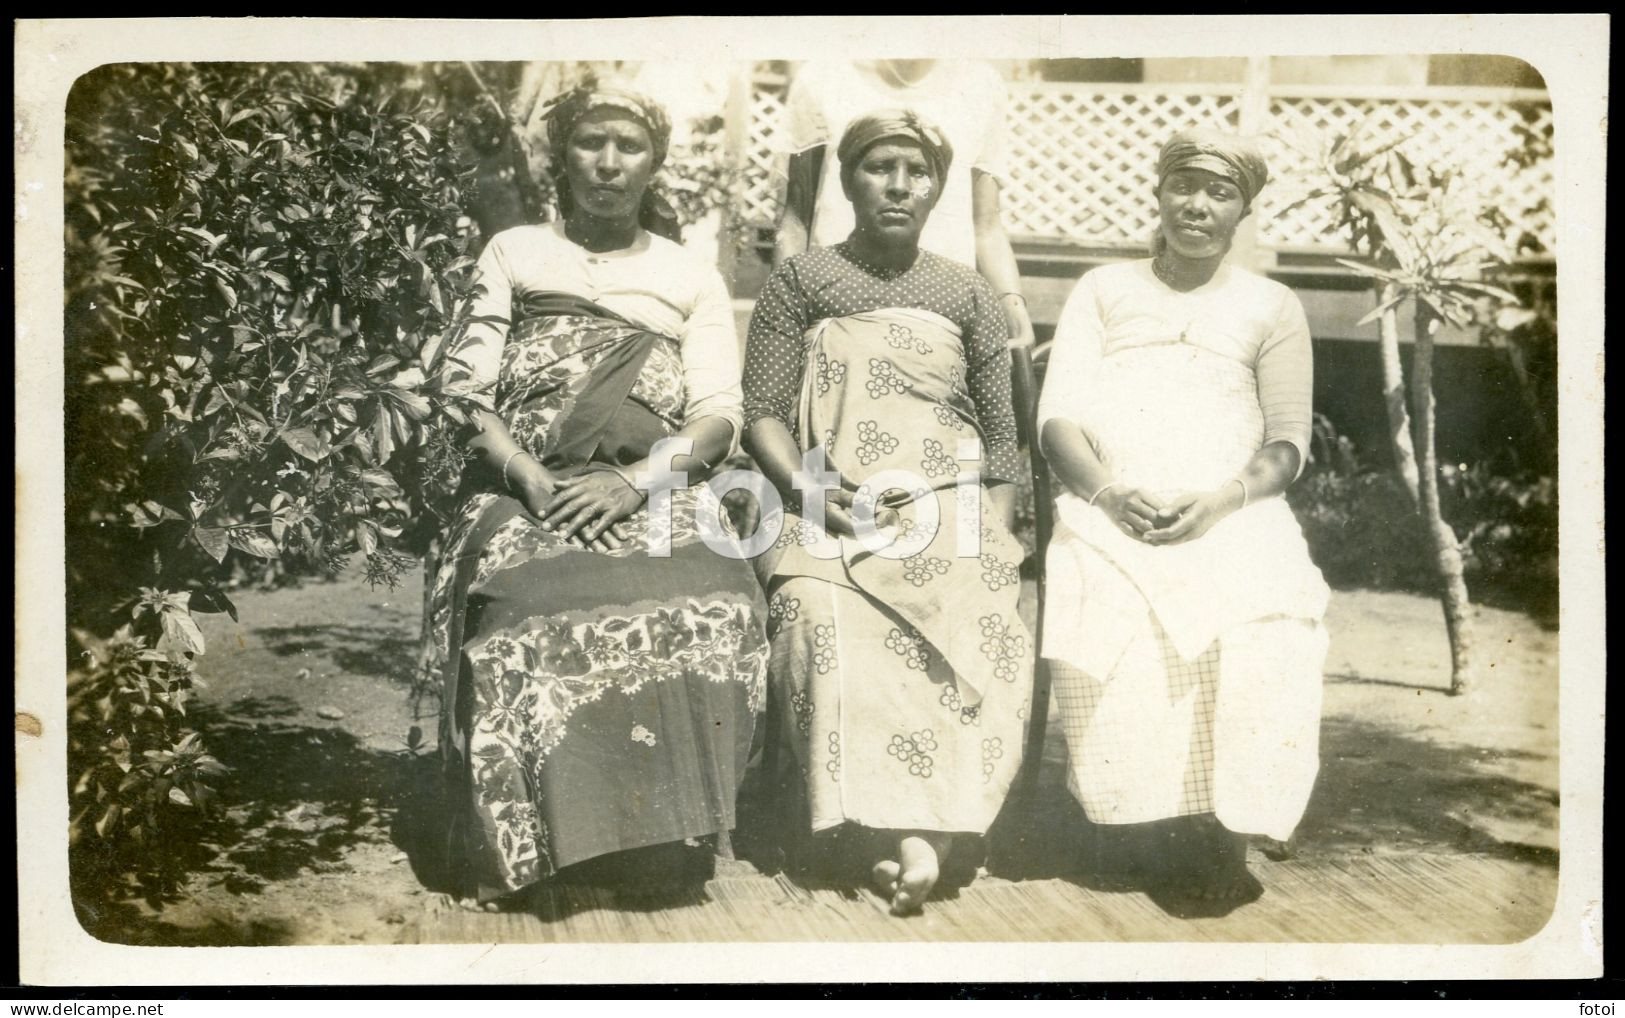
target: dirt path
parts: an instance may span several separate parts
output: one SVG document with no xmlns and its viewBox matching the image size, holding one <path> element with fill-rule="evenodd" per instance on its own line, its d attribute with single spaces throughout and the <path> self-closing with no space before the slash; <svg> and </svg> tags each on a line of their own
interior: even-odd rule
<svg viewBox="0 0 1625 1018">
<path fill-rule="evenodd" d="M 433 794 L 435 719 L 413 717 L 406 679 L 414 657 L 420 597 L 415 583 L 390 593 L 349 579 L 237 596 L 243 626 L 219 615 L 207 617 L 201 716 L 209 746 L 233 771 L 223 798 L 237 805 L 183 852 L 191 876 L 167 901 L 131 902 L 108 917 L 96 932 L 108 939 L 147 944 L 333 944 L 431 939 L 637 939 L 643 927 L 670 939 L 763 935 L 748 921 L 729 926 L 726 902 L 636 917 L 600 907 L 586 919 L 526 929 L 514 918 L 451 918 L 433 860 L 441 822 Z M 1387 863 L 1395 887 L 1425 885 L 1458 897 L 1466 923 L 1484 895 L 1526 935 L 1539 927 L 1557 875 L 1557 636 L 1518 614 L 1483 608 L 1479 620 L 1484 676 L 1470 697 L 1448 698 L 1448 656 L 1438 604 L 1409 595 L 1340 591 L 1332 601 L 1321 775 L 1290 864 L 1260 864 L 1259 873 L 1276 898 L 1198 928 L 1144 905 L 1144 897 L 1079 889 L 1054 870 L 977 881 L 931 928 L 962 931 L 1007 912 L 1007 896 L 1077 914 L 1077 894 L 1093 895 L 1097 932 L 1040 916 L 1023 935 L 1139 939 L 1276 939 L 1297 928 L 1305 939 L 1394 939 L 1356 920 L 1359 882 L 1347 877 Z M 1058 785 L 1062 749 L 1052 728 L 1040 810 L 1050 810 L 1030 848 L 1050 860 L 1074 856 L 1075 809 Z M 1348 885 L 1349 923 L 1310 934 L 1301 921 L 1320 873 L 1327 889 Z M 714 897 L 770 900 L 778 885 L 741 863 L 728 863 Z M 841 922 L 832 923 L 812 934 L 841 936 Z"/>
</svg>

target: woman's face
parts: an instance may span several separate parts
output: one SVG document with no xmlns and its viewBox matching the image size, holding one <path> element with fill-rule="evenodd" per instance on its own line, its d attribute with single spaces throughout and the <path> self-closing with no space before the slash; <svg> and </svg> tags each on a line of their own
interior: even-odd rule
<svg viewBox="0 0 1625 1018">
<path fill-rule="evenodd" d="M 861 232 L 895 241 L 916 241 L 937 199 L 937 183 L 931 175 L 928 161 L 919 145 L 901 138 L 881 141 L 869 148 L 846 179 L 845 192 L 853 207 L 856 226 Z"/>
<path fill-rule="evenodd" d="M 564 156 L 564 168 L 572 196 L 578 208 L 596 217 L 617 220 L 635 218 L 643 195 L 654 172 L 653 145 L 648 129 L 623 111 L 610 107 L 601 107 L 586 114 L 571 131 Z"/>
<path fill-rule="evenodd" d="M 1188 168 L 1173 171 L 1165 178 L 1158 192 L 1162 234 L 1172 252 L 1188 258 L 1201 259 L 1220 256 L 1229 250 L 1237 227 L 1250 210 L 1239 187 L 1230 180 L 1201 169 Z"/>
</svg>

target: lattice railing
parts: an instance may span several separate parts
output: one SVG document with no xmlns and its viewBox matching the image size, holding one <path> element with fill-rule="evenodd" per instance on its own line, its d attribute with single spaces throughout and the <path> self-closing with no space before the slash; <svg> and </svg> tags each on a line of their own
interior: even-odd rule
<svg viewBox="0 0 1625 1018">
<path fill-rule="evenodd" d="M 1240 85 L 1172 85 L 1014 82 L 1009 85 L 1007 168 L 1003 200 L 1007 228 L 1018 237 L 1069 241 L 1083 246 L 1143 248 L 1155 227 L 1154 166 L 1157 147 L 1177 128 L 1195 123 L 1238 130 L 1244 98 Z M 1259 202 L 1260 243 L 1266 247 L 1335 251 L 1344 247 L 1327 203 L 1310 204 L 1282 212 L 1301 190 L 1307 160 L 1274 137 L 1345 131 L 1367 117 L 1372 140 L 1409 136 L 1400 148 L 1419 166 L 1443 161 L 1505 213 L 1513 247 L 1555 249 L 1554 174 L 1549 157 L 1521 167 L 1507 158 L 1531 136 L 1549 147 L 1554 132 L 1550 104 L 1541 92 L 1455 89 L 1365 90 L 1275 86 L 1260 105 L 1275 183 Z M 773 170 L 772 136 L 783 107 L 784 83 L 758 80 L 751 92 L 743 203 L 749 223 L 771 224 L 782 199 Z"/>
<path fill-rule="evenodd" d="M 750 94 L 743 186 L 740 196 L 744 222 L 758 224 L 769 224 L 776 221 L 782 196 L 775 174 L 775 136 L 779 128 L 784 107 L 785 87 L 781 82 L 757 81 Z"/>
<path fill-rule="evenodd" d="M 1153 200 L 1156 153 L 1163 139 L 1181 127 L 1194 124 L 1235 129 L 1239 106 L 1233 96 L 1206 94 L 1195 95 L 1093 91 L 1084 86 L 1075 91 L 1011 89 L 1008 107 L 1008 179 L 1002 199 L 1009 232 L 1034 236 L 1074 238 L 1088 244 L 1143 245 L 1155 229 L 1157 213 Z"/>
</svg>

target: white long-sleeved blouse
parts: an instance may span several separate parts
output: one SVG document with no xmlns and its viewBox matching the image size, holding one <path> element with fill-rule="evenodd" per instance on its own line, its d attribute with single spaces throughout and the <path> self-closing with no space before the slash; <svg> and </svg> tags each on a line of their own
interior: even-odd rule
<svg viewBox="0 0 1625 1018">
<path fill-rule="evenodd" d="M 466 364 L 474 386 L 493 386 L 498 376 L 515 294 L 554 290 L 585 297 L 642 327 L 675 338 L 680 344 L 685 391 L 685 422 L 713 416 L 728 421 L 736 438 L 742 425 L 739 345 L 731 301 L 721 276 L 712 265 L 667 239 L 644 232 L 630 249 L 602 253 L 590 252 L 569 240 L 558 222 L 512 228 L 493 236 L 478 260 L 474 282 L 481 288 L 472 308 L 473 316 L 493 320 L 472 324 L 456 347 L 456 357 Z"/>
<path fill-rule="evenodd" d="M 1256 377 L 1258 400 L 1264 421 L 1263 442 L 1286 441 L 1298 448 L 1300 472 L 1307 461 L 1312 430 L 1312 356 L 1310 332 L 1301 303 L 1288 287 L 1260 275 L 1226 265 L 1205 285 L 1187 292 L 1174 291 L 1155 276 L 1149 259 L 1103 266 L 1084 275 L 1068 299 L 1059 318 L 1038 411 L 1038 429 L 1053 417 L 1083 422 L 1088 416 L 1089 393 L 1104 359 L 1135 348 L 1174 343 L 1190 344 L 1249 366 Z M 1168 392 L 1170 412 L 1177 412 L 1180 393 Z"/>
</svg>

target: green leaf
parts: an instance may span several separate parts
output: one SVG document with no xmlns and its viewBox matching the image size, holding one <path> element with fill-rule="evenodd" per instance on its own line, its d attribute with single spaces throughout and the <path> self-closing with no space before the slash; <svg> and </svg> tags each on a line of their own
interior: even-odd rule
<svg viewBox="0 0 1625 1018">
<path fill-rule="evenodd" d="M 1390 280 L 1395 279 L 1395 274 L 1375 266 L 1362 262 L 1347 259 L 1337 258 L 1337 262 L 1360 275 L 1375 279 Z"/>
<path fill-rule="evenodd" d="M 223 236 L 217 236 L 197 227 L 187 226 L 182 226 L 179 231 L 194 235 L 204 240 L 209 246 L 212 251 L 224 238 Z"/>
<path fill-rule="evenodd" d="M 132 516 L 132 525 L 141 528 L 156 526 L 165 521 L 184 519 L 181 514 L 152 500 L 147 500 L 140 503 L 127 503 L 123 508 Z"/>
<path fill-rule="evenodd" d="M 427 399 L 419 394 L 408 391 L 397 390 L 389 392 L 391 396 L 401 404 L 410 418 L 414 420 L 421 420 L 428 416 L 432 410 L 431 405 Z"/>
<path fill-rule="evenodd" d="M 244 528 L 235 528 L 228 533 L 228 540 L 232 546 L 250 555 L 262 558 L 273 559 L 279 557 L 280 552 L 276 544 L 268 536 L 255 530 Z"/>
<path fill-rule="evenodd" d="M 236 607 L 223 591 L 213 587 L 205 587 L 193 591 L 190 603 L 191 611 L 208 613 L 226 613 L 235 621 L 239 621 Z"/>
<path fill-rule="evenodd" d="M 363 520 L 358 522 L 356 529 L 356 535 L 359 547 L 363 554 L 370 555 L 374 554 L 377 548 L 378 534 L 376 527 L 369 521 Z"/>
<path fill-rule="evenodd" d="M 1295 210 L 1314 200 L 1321 199 L 1331 196 L 1334 192 L 1324 188 L 1317 188 L 1299 196 L 1281 209 L 1278 214 L 1284 214 Z"/>
<path fill-rule="evenodd" d="M 1388 311 L 1398 306 L 1404 300 L 1406 295 L 1401 291 L 1391 298 L 1381 302 L 1370 312 L 1361 318 L 1356 324 L 1360 326 L 1366 325 L 1376 321 Z"/>
<path fill-rule="evenodd" d="M 320 436 L 308 428 L 289 428 L 280 433 L 279 437 L 289 448 L 299 455 L 314 462 L 322 460 L 331 453 L 332 447 L 329 440 Z"/>
<path fill-rule="evenodd" d="M 124 414 L 134 419 L 144 428 L 151 427 L 144 409 L 130 397 L 123 397 L 117 405 L 117 409 Z"/>
<path fill-rule="evenodd" d="M 393 475 L 384 469 L 374 467 L 363 470 L 360 476 L 363 482 L 376 489 L 385 496 L 397 496 L 402 494 L 402 490 Z"/>
<path fill-rule="evenodd" d="M 226 528 L 210 527 L 195 527 L 192 531 L 192 537 L 202 549 L 218 562 L 223 561 L 229 546 Z"/>
<path fill-rule="evenodd" d="M 185 653 L 200 654 L 204 652 L 204 639 L 198 626 L 187 612 L 166 612 L 161 613 L 163 639 L 173 658 Z"/>
<path fill-rule="evenodd" d="M 395 442 L 391 432 L 394 415 L 387 405 L 381 402 L 373 422 L 372 436 L 377 462 L 382 463 L 389 461 L 395 447 Z"/>
<path fill-rule="evenodd" d="M 94 825 L 94 829 L 98 835 L 105 838 L 116 828 L 123 811 L 122 807 L 115 803 L 110 803 Z"/>
<path fill-rule="evenodd" d="M 228 308 L 235 308 L 238 302 L 238 298 L 235 290 L 220 279 L 216 278 L 211 280 L 212 284 L 220 295 L 226 302 Z"/>
<path fill-rule="evenodd" d="M 1474 281 L 1456 280 L 1449 283 L 1451 287 L 1490 297 L 1514 307 L 1521 306 L 1522 302 L 1516 295 L 1509 291 L 1492 285 Z"/>
</svg>

